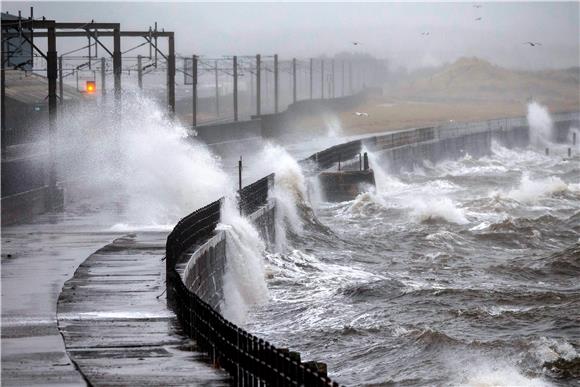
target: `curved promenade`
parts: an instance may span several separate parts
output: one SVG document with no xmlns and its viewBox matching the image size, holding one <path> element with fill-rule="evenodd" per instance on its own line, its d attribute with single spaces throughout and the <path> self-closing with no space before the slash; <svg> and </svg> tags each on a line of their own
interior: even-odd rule
<svg viewBox="0 0 580 387">
<path fill-rule="evenodd" d="M 63 336 L 68 353 L 88 382 L 93 385 L 169 385 L 173 386 L 210 385 L 214 386 L 229 385 L 228 375 L 203 361 L 203 355 L 196 351 L 195 344 L 181 333 L 174 314 L 168 309 L 165 301 L 164 266 L 161 260 L 165 254 L 165 242 L 167 234 L 162 231 L 126 235 L 116 240 L 89 256 L 78 268 L 71 279 L 66 282 L 58 301 L 58 324 Z"/>
</svg>

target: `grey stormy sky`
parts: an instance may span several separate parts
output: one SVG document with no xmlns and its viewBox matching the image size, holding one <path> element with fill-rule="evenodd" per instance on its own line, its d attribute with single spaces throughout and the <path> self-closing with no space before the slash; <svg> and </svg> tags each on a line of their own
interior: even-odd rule
<svg viewBox="0 0 580 387">
<path fill-rule="evenodd" d="M 179 53 L 185 55 L 197 54 L 214 56 L 261 53 L 265 55 L 276 53 L 283 57 L 306 57 L 358 50 L 388 59 L 393 65 L 413 68 L 436 65 L 452 61 L 462 56 L 477 56 L 507 67 L 530 69 L 580 66 L 580 2 L 492 2 L 356 3 L 235 3 L 143 2 L 19 2 L 2 2 L 2 10 L 16 13 L 20 8 L 27 17 L 30 6 L 34 6 L 36 16 L 43 16 L 60 21 L 87 21 L 120 22 L 123 29 L 145 29 L 157 21 L 160 27 L 176 32 L 176 47 Z M 537 41 L 543 44 L 539 47 L 524 45 L 525 41 Z M 360 41 L 363 45 L 353 46 L 350 41 Z M 473 4 L 482 4 L 479 9 Z"/>
</svg>

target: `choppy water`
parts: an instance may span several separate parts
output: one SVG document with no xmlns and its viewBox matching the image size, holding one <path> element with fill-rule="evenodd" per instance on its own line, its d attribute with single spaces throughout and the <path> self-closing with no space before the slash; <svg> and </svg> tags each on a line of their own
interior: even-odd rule
<svg viewBox="0 0 580 387">
<path fill-rule="evenodd" d="M 337 204 L 319 203 L 315 211 L 320 223 L 305 221 L 305 232 L 291 237 L 289 251 L 267 256 L 268 285 L 271 301 L 251 311 L 249 330 L 280 346 L 287 346 L 302 353 L 303 358 L 328 362 L 331 377 L 347 385 L 381 384 L 414 385 L 579 385 L 570 373 L 579 373 L 580 320 L 580 161 L 545 155 L 534 150 L 508 150 L 494 143 L 492 155 L 479 159 L 469 158 L 432 165 L 426 163 L 405 174 L 389 176 L 377 170 L 378 191 L 359 195 L 356 200 Z M 381 163 L 374 159 L 375 170 Z"/>
</svg>

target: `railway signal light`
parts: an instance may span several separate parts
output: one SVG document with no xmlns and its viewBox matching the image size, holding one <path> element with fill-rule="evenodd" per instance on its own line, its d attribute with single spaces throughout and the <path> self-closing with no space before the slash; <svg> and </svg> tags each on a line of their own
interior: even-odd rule
<svg viewBox="0 0 580 387">
<path fill-rule="evenodd" d="M 86 81 L 85 90 L 87 94 L 94 94 L 96 90 L 96 82 L 94 81 Z"/>
</svg>

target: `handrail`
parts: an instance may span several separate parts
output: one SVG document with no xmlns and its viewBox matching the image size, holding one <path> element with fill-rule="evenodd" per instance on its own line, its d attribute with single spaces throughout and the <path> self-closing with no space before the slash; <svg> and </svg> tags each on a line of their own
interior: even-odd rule
<svg viewBox="0 0 580 387">
<path fill-rule="evenodd" d="M 298 354 L 277 348 L 266 341 L 251 334 L 227 320 L 218 312 L 187 287 L 176 269 L 176 265 L 186 259 L 193 248 L 200 245 L 212 237 L 219 222 L 223 202 L 223 198 L 196 211 L 180 220 L 168 237 L 166 247 L 166 263 L 168 302 L 175 312 L 178 319 L 186 334 L 196 342 L 200 349 L 208 354 L 212 363 L 228 371 L 233 378 L 233 384 L 237 386 L 277 385 L 286 386 L 338 386 L 338 384 L 316 369 L 316 363 L 302 363 Z M 248 215 L 268 203 L 268 193 L 273 183 L 273 173 L 245 187 L 240 192 L 241 209 Z"/>
</svg>

